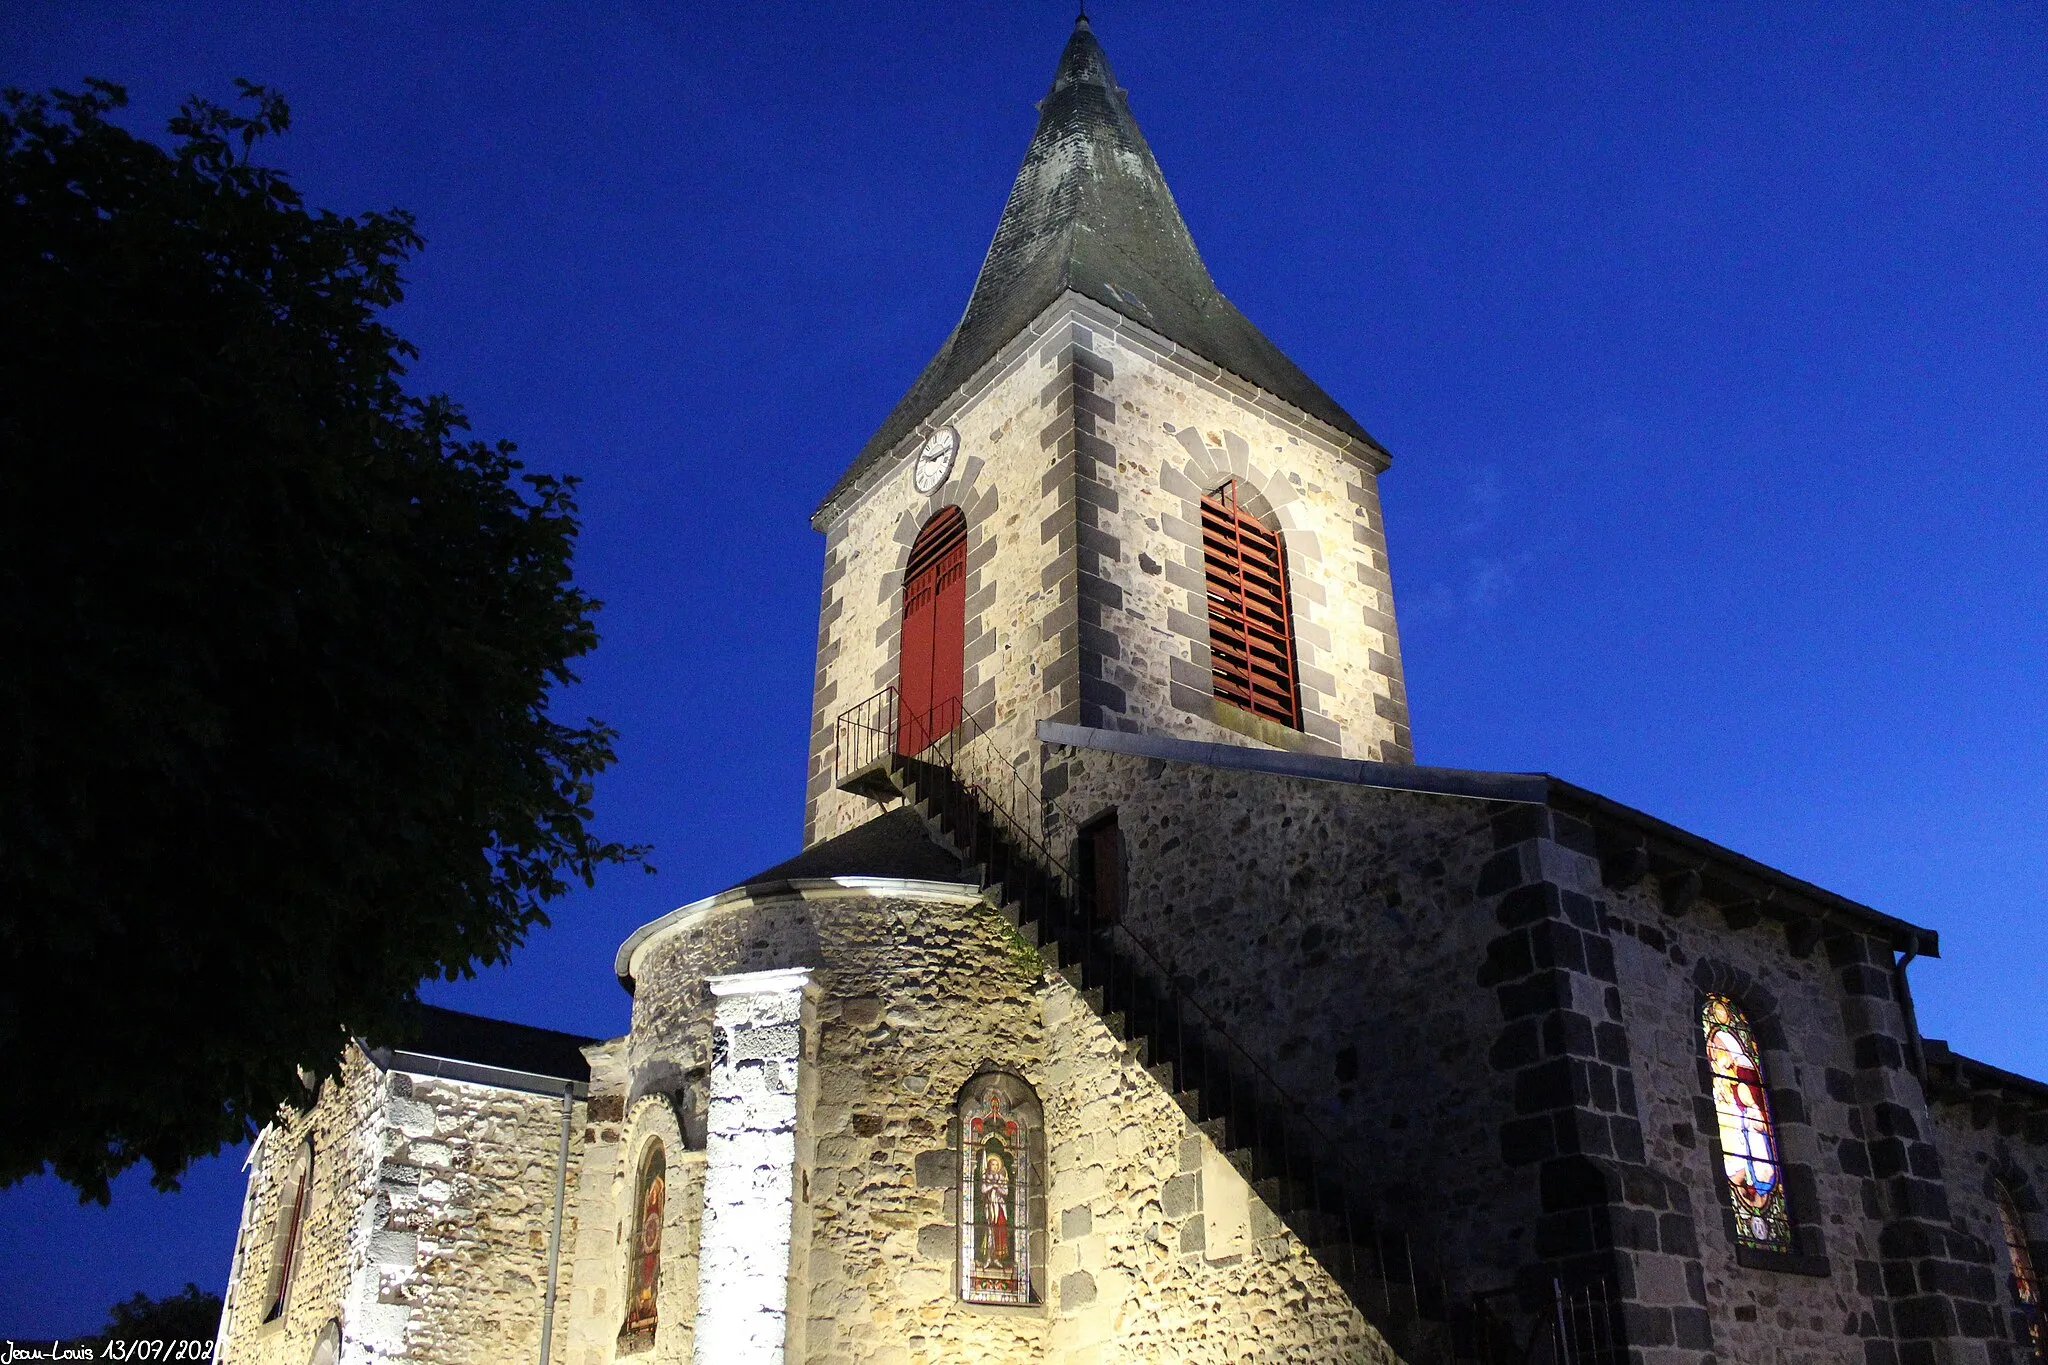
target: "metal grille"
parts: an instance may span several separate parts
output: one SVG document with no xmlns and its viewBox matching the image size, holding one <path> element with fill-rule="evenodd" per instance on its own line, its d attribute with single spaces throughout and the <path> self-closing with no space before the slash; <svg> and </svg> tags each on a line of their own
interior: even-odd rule
<svg viewBox="0 0 2048 1365">
<path fill-rule="evenodd" d="M 1553 1360 L 1559 1365 L 1620 1365 L 1626 1355 L 1615 1321 L 1616 1306 L 1607 1282 L 1597 1280 L 1574 1290 L 1566 1291 L 1561 1284 L 1554 1284 L 1553 1315 L 1550 1327 Z"/>
<path fill-rule="evenodd" d="M 1300 726 L 1299 694 L 1284 546 L 1277 533 L 1269 530 L 1239 508 L 1235 479 L 1201 499 L 1211 647 L 1215 694 L 1225 701 L 1294 729 Z"/>
</svg>

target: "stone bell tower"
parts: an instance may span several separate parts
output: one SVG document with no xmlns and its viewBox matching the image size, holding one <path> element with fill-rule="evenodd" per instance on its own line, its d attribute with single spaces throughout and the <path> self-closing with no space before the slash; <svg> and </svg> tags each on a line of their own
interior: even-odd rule
<svg viewBox="0 0 2048 1365">
<path fill-rule="evenodd" d="M 835 789 L 836 721 L 885 687 L 971 721 L 1022 770 L 1036 773 L 1036 723 L 1045 721 L 1390 762 L 1413 761 L 1377 484 L 1389 454 L 1227 300 L 1212 281 L 1086 18 L 1072 32 L 966 310 L 952 334 L 813 515 L 826 543 L 805 834 L 807 844 L 867 819 L 872 803 Z"/>
</svg>

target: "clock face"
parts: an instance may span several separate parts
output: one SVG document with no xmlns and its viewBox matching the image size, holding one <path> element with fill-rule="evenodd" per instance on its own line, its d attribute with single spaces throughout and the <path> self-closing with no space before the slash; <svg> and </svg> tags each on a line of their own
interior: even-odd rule
<svg viewBox="0 0 2048 1365">
<path fill-rule="evenodd" d="M 920 494 L 929 494 L 943 484 L 950 473 L 958 450 L 959 438 L 956 430 L 949 426 L 940 429 L 929 438 L 914 459 L 913 470 L 913 485 Z"/>
</svg>

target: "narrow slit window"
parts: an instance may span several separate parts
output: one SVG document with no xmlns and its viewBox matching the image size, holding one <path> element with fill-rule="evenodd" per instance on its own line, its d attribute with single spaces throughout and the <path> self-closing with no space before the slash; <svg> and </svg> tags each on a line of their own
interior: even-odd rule
<svg viewBox="0 0 2048 1365">
<path fill-rule="evenodd" d="M 301 1254 L 312 1184 L 313 1149 L 310 1141 L 301 1144 L 279 1194 L 264 1322 L 273 1321 L 282 1317 L 289 1303 L 295 1274 Z"/>
<path fill-rule="evenodd" d="M 1998 1211 L 2011 1274 L 2010 1285 L 2019 1309 L 2024 1337 L 2036 1361 L 2048 1362 L 2048 1323 L 2044 1323 L 2041 1284 L 2036 1274 L 2023 1220 L 2013 1191 L 2003 1180 L 1996 1184 Z"/>
<path fill-rule="evenodd" d="M 1239 505 L 1237 484 L 1234 479 L 1201 499 L 1214 695 L 1226 702 L 1296 730 L 1302 724 L 1285 548 L 1280 536 Z"/>
<path fill-rule="evenodd" d="M 1791 1252 L 1793 1237 L 1778 1142 L 1755 1035 L 1744 1012 L 1729 998 L 1716 995 L 1707 997 L 1701 1018 L 1718 1126 L 1724 1186 L 1732 1208 L 1738 1244 L 1759 1250 Z"/>
<path fill-rule="evenodd" d="M 1042 1110 L 1031 1087 L 1015 1075 L 986 1072 L 971 1079 L 961 1093 L 956 1112 L 959 1134 L 959 1217 L 960 1295 L 966 1301 L 987 1304 L 1022 1305 L 1039 1302 L 1035 1275 L 1038 1256 L 1043 1252 L 1044 1200 L 1037 1176 L 1042 1139 Z"/>
</svg>

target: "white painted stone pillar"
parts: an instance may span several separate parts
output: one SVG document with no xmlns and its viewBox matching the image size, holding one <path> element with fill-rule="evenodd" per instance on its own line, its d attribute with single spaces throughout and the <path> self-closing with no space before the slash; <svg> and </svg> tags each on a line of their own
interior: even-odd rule
<svg viewBox="0 0 2048 1365">
<path fill-rule="evenodd" d="M 809 1124 L 816 992 L 809 967 L 710 978 L 707 984 L 715 998 L 713 1059 L 710 1080 L 694 1358 L 696 1365 L 783 1365 L 786 1359 L 800 1360 L 807 1305 Z"/>
</svg>

